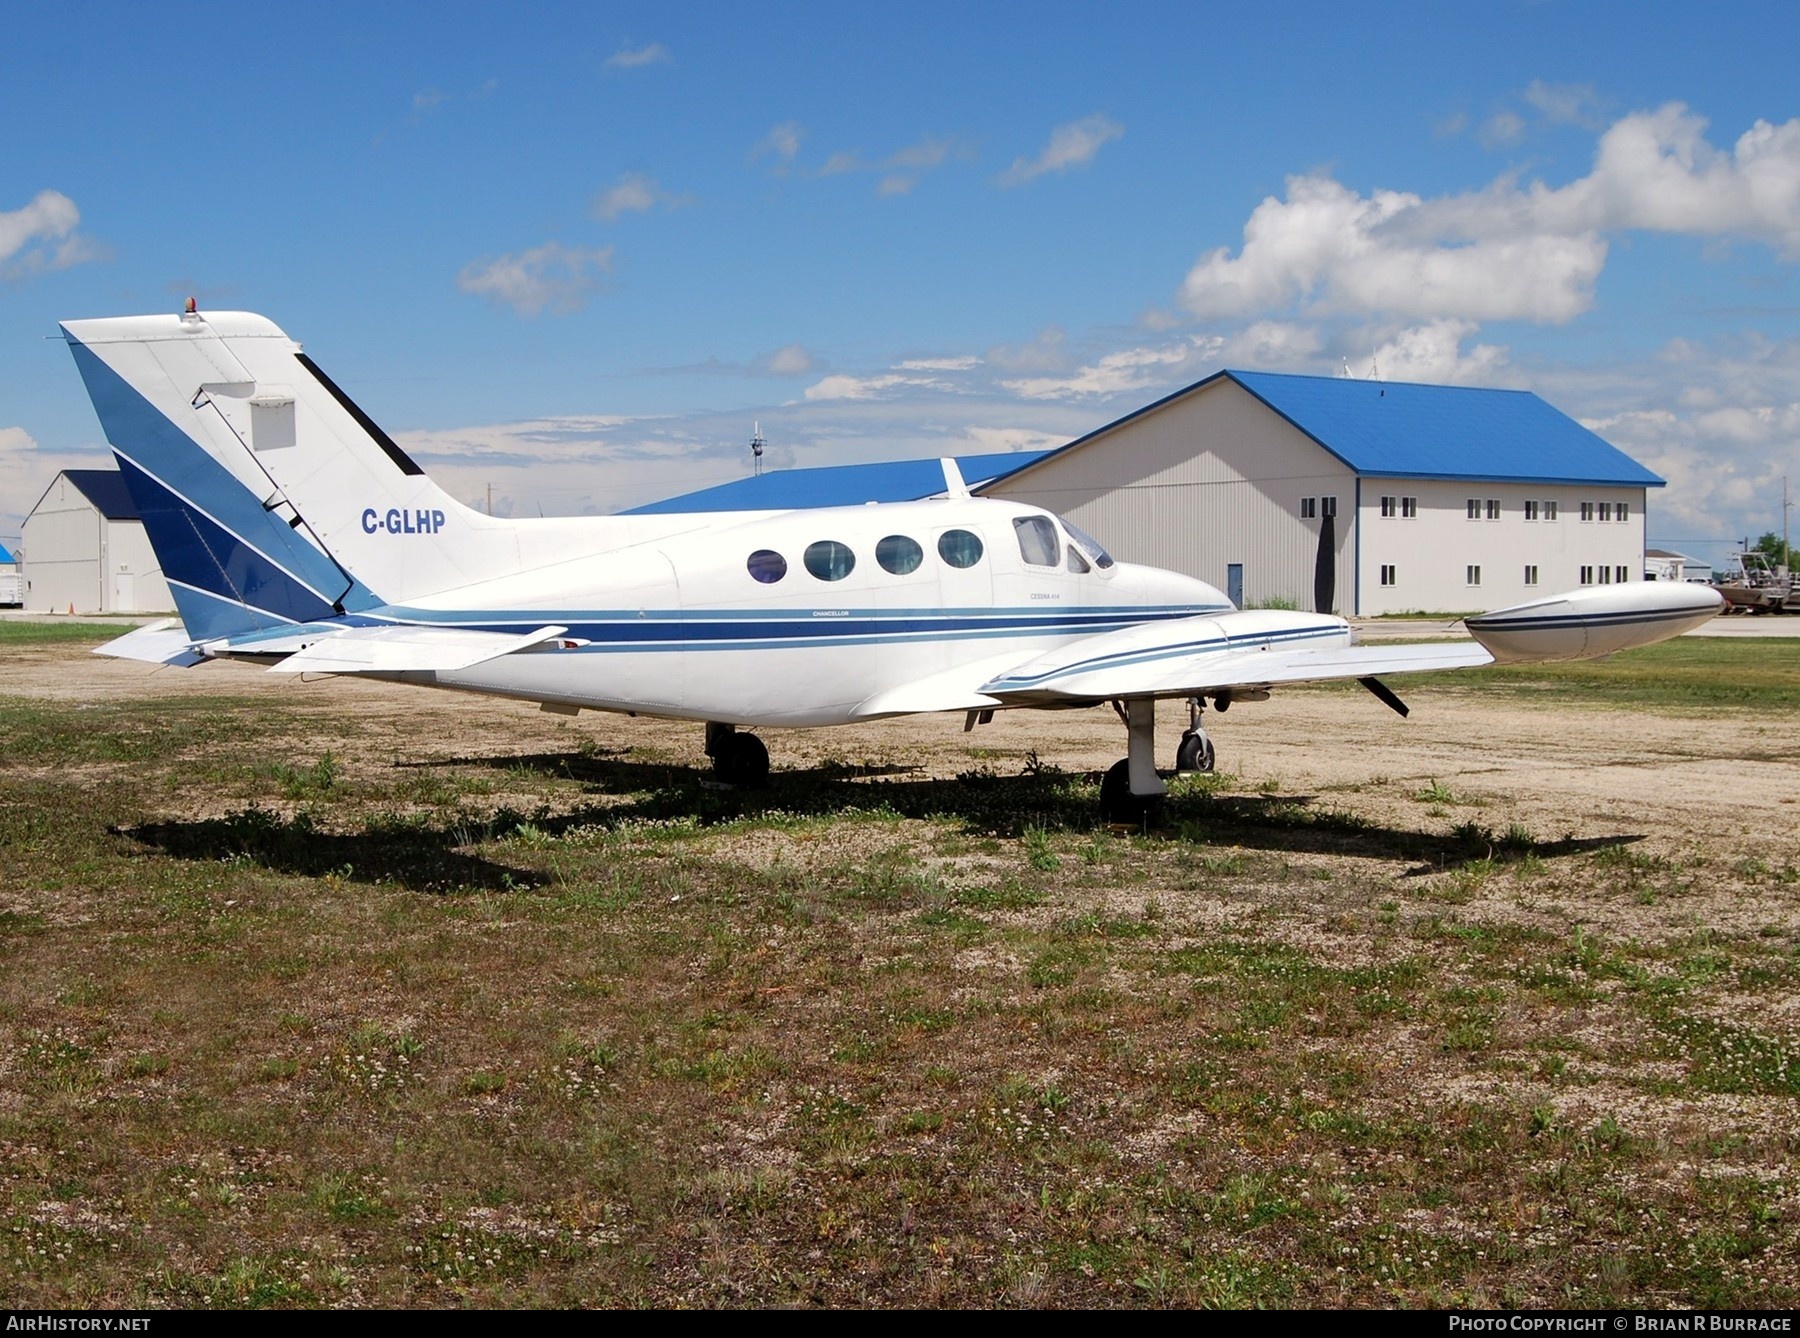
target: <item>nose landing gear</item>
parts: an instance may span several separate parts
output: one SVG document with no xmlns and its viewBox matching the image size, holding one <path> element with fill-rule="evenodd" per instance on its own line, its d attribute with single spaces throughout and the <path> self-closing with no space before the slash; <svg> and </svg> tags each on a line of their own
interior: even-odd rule
<svg viewBox="0 0 1800 1338">
<path fill-rule="evenodd" d="M 1200 697 L 1189 699 L 1190 724 L 1182 735 L 1176 753 L 1176 769 L 1178 773 L 1212 772 L 1215 765 L 1215 748 L 1202 723 L 1204 704 Z"/>
</svg>

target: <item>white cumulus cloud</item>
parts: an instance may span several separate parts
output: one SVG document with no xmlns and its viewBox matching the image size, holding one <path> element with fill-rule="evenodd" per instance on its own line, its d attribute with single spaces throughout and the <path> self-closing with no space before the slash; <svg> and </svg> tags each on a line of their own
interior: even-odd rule
<svg viewBox="0 0 1800 1338">
<path fill-rule="evenodd" d="M 1364 196 L 1321 174 L 1291 177 L 1285 198 L 1268 197 L 1250 214 L 1238 252 L 1222 247 L 1203 254 L 1187 275 L 1180 294 L 1188 311 L 1202 318 L 1240 317 L 1300 307 L 1311 313 L 1382 314 L 1423 321 L 1513 319 L 1550 324 L 1566 322 L 1591 307 L 1612 234 L 1633 230 L 1754 239 L 1800 257 L 1800 120 L 1756 123 L 1726 152 L 1705 140 L 1706 122 L 1678 104 L 1621 118 L 1601 136 L 1590 173 L 1560 188 L 1504 177 L 1481 191 L 1436 198 L 1380 188 Z"/>
<path fill-rule="evenodd" d="M 595 248 L 568 247 L 552 241 L 516 254 L 473 262 L 458 273 L 458 289 L 511 307 L 522 316 L 535 316 L 547 311 L 560 315 L 579 309 L 611 268 L 613 247 Z"/>
<path fill-rule="evenodd" d="M 101 256 L 101 251 L 77 231 L 81 216 L 75 202 L 57 190 L 43 190 L 20 209 L 0 213 L 0 279 L 15 279 L 46 271 L 63 269 Z"/>
<path fill-rule="evenodd" d="M 1215 364 L 1226 342 L 1218 336 L 1196 336 L 1175 343 L 1126 349 L 1110 353 L 1066 375 L 1026 377 L 1001 381 L 1000 385 L 1027 399 L 1081 399 L 1102 398 L 1198 378 L 1202 366 Z"/>
<path fill-rule="evenodd" d="M 998 185 L 1008 187 L 1020 185 L 1046 173 L 1062 172 L 1089 164 L 1105 144 L 1124 135 L 1123 125 L 1102 114 L 1096 114 L 1057 127 L 1052 131 L 1048 145 L 1034 158 L 1020 157 L 996 179 Z"/>
<path fill-rule="evenodd" d="M 801 344 L 789 344 L 757 359 L 755 365 L 771 375 L 784 376 L 800 375 L 812 371 L 816 364 L 810 353 Z"/>
<path fill-rule="evenodd" d="M 1371 367 L 1382 379 L 1445 384 L 1492 384 L 1498 371 L 1508 363 L 1508 353 L 1503 347 L 1480 343 L 1465 353 L 1461 344 L 1479 329 L 1474 322 L 1445 319 L 1403 329 L 1385 340 L 1371 355 Z"/>
<path fill-rule="evenodd" d="M 783 172 L 792 164 L 797 155 L 806 132 L 803 126 L 797 121 L 786 121 L 773 126 L 752 148 L 749 154 L 749 162 L 754 163 L 764 158 L 771 158 L 774 164 L 773 171 Z"/>
<path fill-rule="evenodd" d="M 655 64 L 671 62 L 673 57 L 666 47 L 658 42 L 652 42 L 640 47 L 622 46 L 618 51 L 603 62 L 603 68 L 608 71 L 640 68 Z"/>
<path fill-rule="evenodd" d="M 593 202 L 592 211 L 597 218 L 610 222 L 629 212 L 646 212 L 658 207 L 677 208 L 692 202 L 692 197 L 669 192 L 647 173 L 630 172 L 622 175 L 614 185 L 599 193 Z"/>
</svg>

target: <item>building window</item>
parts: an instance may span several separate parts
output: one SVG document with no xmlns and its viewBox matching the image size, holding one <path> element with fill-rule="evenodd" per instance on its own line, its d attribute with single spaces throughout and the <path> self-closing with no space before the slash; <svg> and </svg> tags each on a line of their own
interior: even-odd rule
<svg viewBox="0 0 1800 1338">
<path fill-rule="evenodd" d="M 1617 583 L 1626 583 L 1628 580 L 1628 567 L 1624 565 L 1620 565 L 1615 568 L 1615 579 Z"/>
<path fill-rule="evenodd" d="M 1322 496 L 1320 500 L 1320 514 L 1324 517 L 1335 517 L 1337 513 L 1336 496 Z"/>
<path fill-rule="evenodd" d="M 1526 500 L 1523 504 L 1523 518 L 1529 522 L 1537 521 L 1539 517 L 1539 503 L 1535 500 Z"/>
<path fill-rule="evenodd" d="M 1478 520 L 1481 516 L 1481 499 L 1469 498 L 1466 504 L 1466 512 L 1468 520 Z"/>
<path fill-rule="evenodd" d="M 1603 523 L 1608 523 L 1612 521 L 1612 512 L 1613 508 L 1611 502 L 1599 502 L 1599 521 Z"/>
<path fill-rule="evenodd" d="M 1482 569 L 1479 565 L 1468 565 L 1466 569 L 1466 583 L 1470 586 L 1480 586 Z"/>
<path fill-rule="evenodd" d="M 1306 497 L 1300 500 L 1300 515 L 1302 519 L 1316 519 L 1316 498 Z"/>
<path fill-rule="evenodd" d="M 1623 522 L 1628 521 L 1629 515 L 1629 504 L 1625 502 L 1616 503 L 1615 512 L 1616 521 Z"/>
<path fill-rule="evenodd" d="M 1554 500 L 1546 500 L 1544 504 L 1544 518 L 1549 521 L 1554 521 L 1558 519 L 1558 502 Z"/>
<path fill-rule="evenodd" d="M 1387 564 L 1380 567 L 1380 585 L 1384 587 L 1392 587 L 1396 585 L 1397 569 L 1395 565 Z"/>
<path fill-rule="evenodd" d="M 1535 565 L 1526 565 L 1524 569 L 1524 584 L 1527 586 L 1536 586 L 1539 581 L 1539 568 Z"/>
<path fill-rule="evenodd" d="M 1486 518 L 1489 520 L 1499 520 L 1501 513 L 1500 502 L 1496 499 L 1488 499 L 1486 503 Z"/>
<path fill-rule="evenodd" d="M 1583 523 L 1591 523 L 1594 519 L 1594 514 L 1595 504 L 1590 501 L 1583 501 L 1580 505 L 1580 518 Z"/>
<path fill-rule="evenodd" d="M 1414 497 L 1403 497 L 1401 500 L 1402 518 L 1416 518 L 1418 510 L 1418 499 Z"/>
<path fill-rule="evenodd" d="M 1586 586 L 1594 584 L 1594 568 L 1590 565 L 1585 565 L 1580 567 L 1579 585 Z"/>
<path fill-rule="evenodd" d="M 1397 513 L 1397 498 L 1393 496 L 1382 496 L 1380 500 L 1380 515 L 1385 518 L 1393 518 Z"/>
<path fill-rule="evenodd" d="M 1612 573 L 1612 568 L 1605 565 L 1601 565 L 1598 570 L 1599 584 L 1607 584 L 1611 583 Z"/>
</svg>

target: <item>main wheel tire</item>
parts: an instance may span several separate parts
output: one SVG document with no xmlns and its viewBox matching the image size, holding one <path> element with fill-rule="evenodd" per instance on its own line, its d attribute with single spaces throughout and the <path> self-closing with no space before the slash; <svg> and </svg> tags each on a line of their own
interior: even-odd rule
<svg viewBox="0 0 1800 1338">
<path fill-rule="evenodd" d="M 1177 750 L 1176 766 L 1178 773 L 1213 772 L 1215 764 L 1215 748 L 1209 737 L 1202 732 L 1188 731 L 1183 733 Z"/>
<path fill-rule="evenodd" d="M 735 732 L 718 740 L 713 760 L 715 773 L 719 780 L 741 788 L 754 789 L 765 787 L 768 783 L 770 764 L 768 752 L 763 742 L 753 734 Z"/>
<path fill-rule="evenodd" d="M 1106 822 L 1141 826 L 1156 819 L 1161 813 L 1162 795 L 1142 796 L 1133 794 L 1130 787 L 1129 762 L 1127 758 L 1116 763 L 1105 774 L 1100 785 L 1100 807 L 1102 818 Z"/>
</svg>

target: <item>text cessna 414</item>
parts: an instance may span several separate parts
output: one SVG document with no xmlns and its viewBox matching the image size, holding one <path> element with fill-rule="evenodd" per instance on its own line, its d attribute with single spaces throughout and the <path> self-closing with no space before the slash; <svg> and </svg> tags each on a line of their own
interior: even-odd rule
<svg viewBox="0 0 1800 1338">
<path fill-rule="evenodd" d="M 1154 762 L 1154 702 L 1186 698 L 1193 714 L 1176 757 L 1178 770 L 1210 769 L 1213 749 L 1199 723 L 1201 705 L 1263 700 L 1284 683 L 1353 678 L 1402 715 L 1407 711 L 1381 677 L 1494 663 L 1584 659 L 1656 642 L 1706 622 L 1722 607 L 1715 591 L 1689 583 L 1626 583 L 1549 597 L 1465 620 L 1473 642 L 1360 646 L 1346 621 L 1326 613 L 1237 609 L 1217 588 L 1182 574 L 1113 560 L 1095 540 L 1041 508 L 971 495 L 948 460 L 944 498 L 847 508 L 526 519 L 482 515 L 450 498 L 275 325 L 257 314 L 183 314 L 68 321 L 62 328 L 174 596 L 180 619 L 124 635 L 100 653 L 169 664 L 243 658 L 279 672 L 352 675 L 519 698 L 565 714 L 587 709 L 705 721 L 707 751 L 721 780 L 748 786 L 767 781 L 768 750 L 746 727 L 815 727 L 917 713 L 964 712 L 970 725 L 1002 709 L 1114 705 L 1125 722 L 1129 755 L 1106 774 L 1100 802 L 1108 820 L 1141 820 L 1165 790 Z"/>
</svg>

